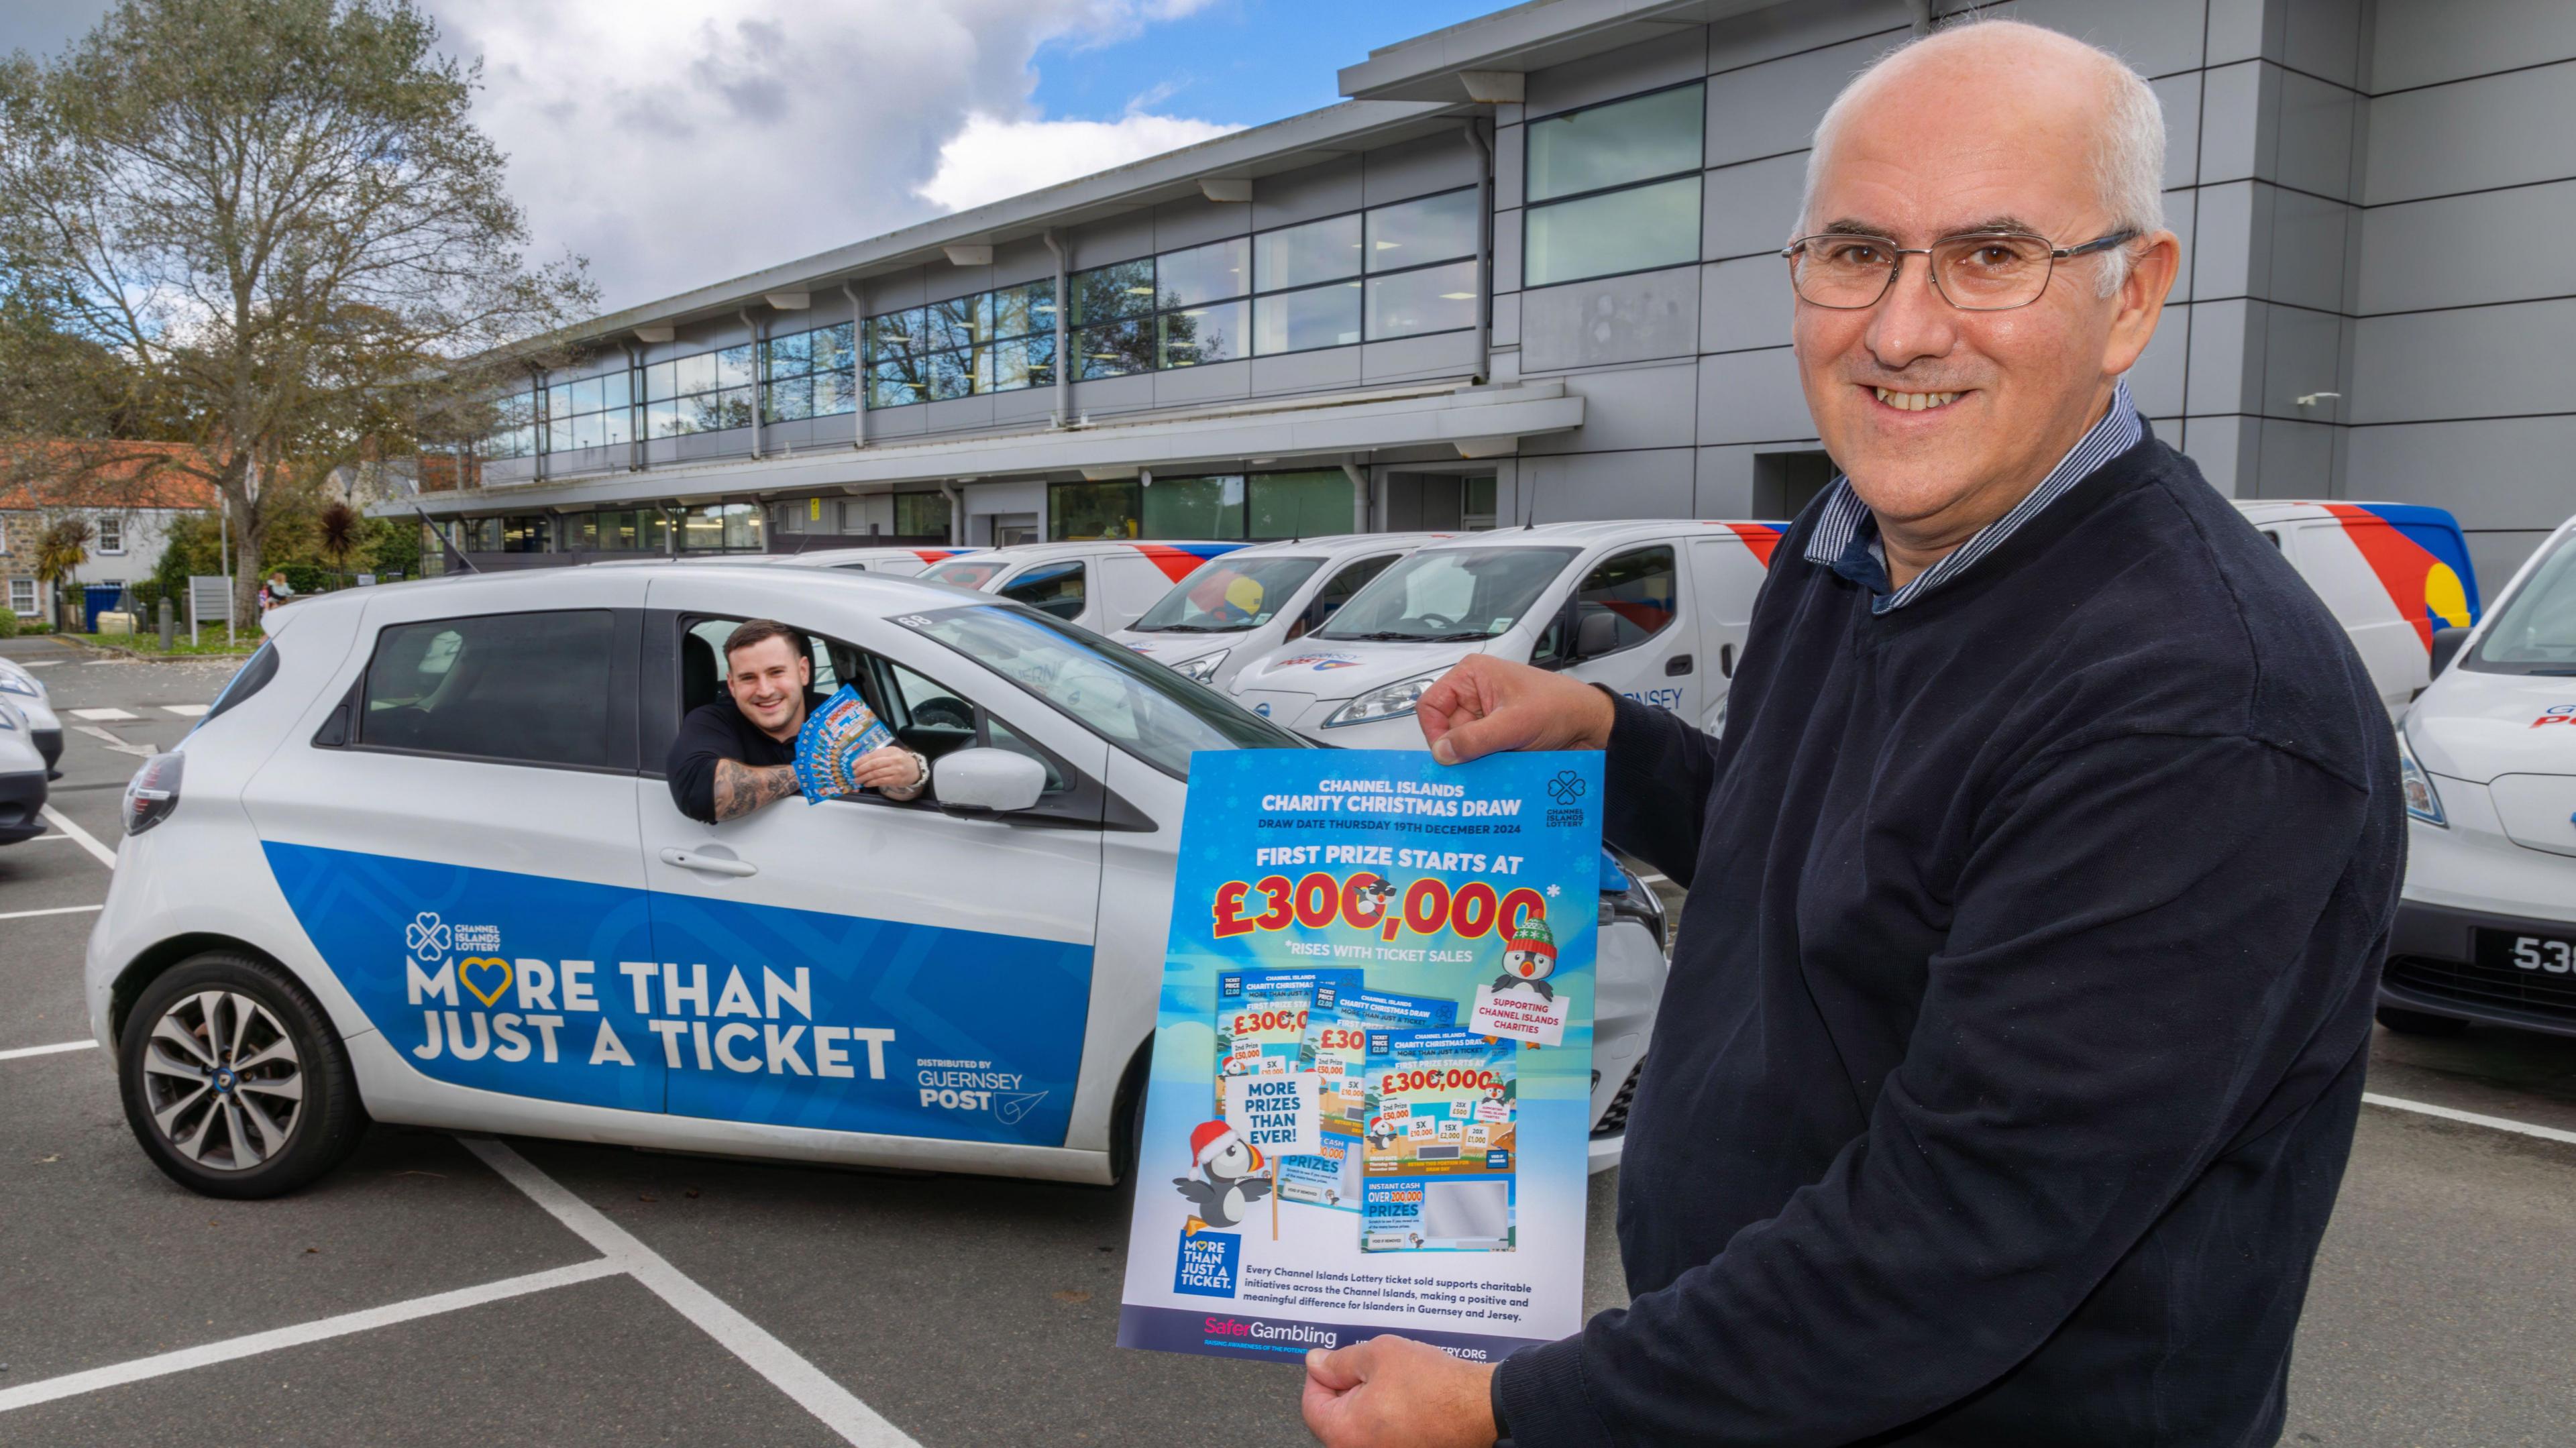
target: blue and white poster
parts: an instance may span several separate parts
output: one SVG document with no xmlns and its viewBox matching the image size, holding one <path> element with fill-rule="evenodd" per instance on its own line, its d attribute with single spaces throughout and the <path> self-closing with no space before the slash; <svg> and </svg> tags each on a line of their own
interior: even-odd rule
<svg viewBox="0 0 2576 1448">
<path fill-rule="evenodd" d="M 1418 751 L 1205 752 L 1195 757 L 1181 844 L 1142 1142 L 1119 1337 L 1123 1346 L 1274 1360 L 1398 1332 L 1476 1362 L 1580 1328 L 1601 793 L 1598 753 L 1514 753 L 1449 767 Z"/>
</svg>

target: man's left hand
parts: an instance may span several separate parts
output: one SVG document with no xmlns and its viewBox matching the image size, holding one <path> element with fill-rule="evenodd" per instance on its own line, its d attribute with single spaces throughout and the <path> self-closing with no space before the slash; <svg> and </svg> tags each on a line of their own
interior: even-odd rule
<svg viewBox="0 0 2576 1448">
<path fill-rule="evenodd" d="M 1493 1365 L 1467 1363 L 1419 1342 L 1396 1336 L 1382 1336 L 1335 1350 L 1309 1350 L 1302 1400 L 1303 1419 L 1311 1432 L 1327 1448 L 1491 1448 L 1497 1436 L 1490 1400 Z"/>
<path fill-rule="evenodd" d="M 908 789 L 923 779 L 914 753 L 901 747 L 889 745 L 867 752 L 852 766 L 850 776 L 853 784 L 883 791 Z"/>
</svg>

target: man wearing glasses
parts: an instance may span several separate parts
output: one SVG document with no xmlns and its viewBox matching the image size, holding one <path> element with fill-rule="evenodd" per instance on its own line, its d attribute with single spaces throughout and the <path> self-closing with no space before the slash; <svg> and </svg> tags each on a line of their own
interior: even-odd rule
<svg viewBox="0 0 2576 1448">
<path fill-rule="evenodd" d="M 1804 391 L 1822 439 L 1845 471 L 1784 538 L 1757 608 L 1721 740 L 1557 674 L 1471 657 L 1422 699 L 1423 731 L 1444 761 L 1510 748 L 1607 748 L 1609 836 L 1691 889 L 1626 1138 L 1618 1223 L 1632 1305 L 1493 1369 L 1391 1337 L 1310 1356 L 1306 1421 L 1327 1444 L 2267 1444 L 2281 1434 L 2290 1345 L 2358 1112 L 2374 985 L 2403 865 L 2393 741 L 2369 681 L 2330 616 L 2269 546 L 2137 414 L 2119 380 L 2149 343 L 2178 260 L 2158 199 L 2164 140 L 2154 93 L 2117 59 L 2055 33 L 2001 20 L 1940 31 L 1864 72 L 1819 124 L 1802 219 L 1785 254 Z"/>
</svg>

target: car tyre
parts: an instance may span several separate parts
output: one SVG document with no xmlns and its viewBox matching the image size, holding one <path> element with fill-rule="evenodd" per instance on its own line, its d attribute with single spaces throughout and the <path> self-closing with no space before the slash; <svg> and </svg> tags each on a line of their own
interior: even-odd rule
<svg viewBox="0 0 2576 1448">
<path fill-rule="evenodd" d="M 2470 1028 L 2471 1023 L 2466 1019 L 2392 1006 L 2379 1006 L 2376 1012 L 2377 1021 L 2394 1033 L 2437 1038 L 2458 1036 Z"/>
<path fill-rule="evenodd" d="M 199 1194 L 226 1199 L 262 1199 L 294 1191 L 334 1167 L 354 1149 L 367 1122 L 344 1045 L 309 990 L 273 963 L 230 950 L 194 955 L 158 977 L 142 992 L 127 1018 L 118 1049 L 120 1092 L 130 1128 L 147 1156 L 169 1177 Z"/>
</svg>

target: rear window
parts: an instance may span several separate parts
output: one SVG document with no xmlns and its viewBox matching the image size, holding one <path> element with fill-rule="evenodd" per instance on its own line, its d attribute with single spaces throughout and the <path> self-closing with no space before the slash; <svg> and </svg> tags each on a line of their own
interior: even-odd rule
<svg viewBox="0 0 2576 1448">
<path fill-rule="evenodd" d="M 527 764 L 606 768 L 619 766 L 610 730 L 614 615 L 603 609 L 485 615 L 391 626 L 381 632 L 363 682 L 356 741 L 367 747 Z"/>
<path fill-rule="evenodd" d="M 928 581 L 979 590 L 1010 566 L 1008 560 L 991 560 L 970 558 L 946 561 L 926 570 L 922 577 Z"/>
<path fill-rule="evenodd" d="M 275 641 L 265 641 L 228 682 L 196 726 L 200 728 L 262 690 L 276 675 L 279 663 Z"/>
</svg>

